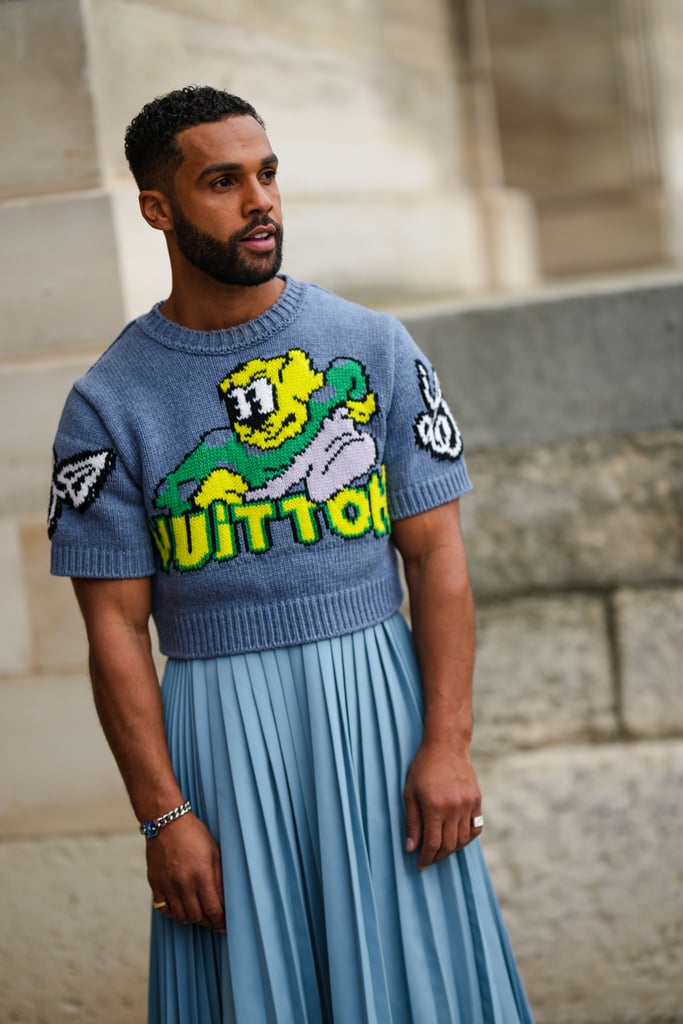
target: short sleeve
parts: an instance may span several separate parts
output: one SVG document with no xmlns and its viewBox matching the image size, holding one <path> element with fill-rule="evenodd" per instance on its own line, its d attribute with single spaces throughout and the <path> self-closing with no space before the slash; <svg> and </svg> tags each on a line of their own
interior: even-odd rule
<svg viewBox="0 0 683 1024">
<path fill-rule="evenodd" d="M 390 517 L 395 520 L 409 517 L 456 499 L 471 489 L 463 452 L 463 441 L 456 421 L 442 393 L 436 371 L 403 326 L 396 321 L 392 398 L 387 421 L 387 434 L 384 459 L 387 477 L 387 493 Z"/>
<path fill-rule="evenodd" d="M 155 570 L 152 538 L 148 527 L 142 492 L 96 411 L 74 388 L 67 399 L 58 429 L 54 449 L 54 461 L 48 517 L 48 534 L 52 540 L 51 570 L 54 575 L 117 579 L 141 577 L 153 574 Z"/>
</svg>

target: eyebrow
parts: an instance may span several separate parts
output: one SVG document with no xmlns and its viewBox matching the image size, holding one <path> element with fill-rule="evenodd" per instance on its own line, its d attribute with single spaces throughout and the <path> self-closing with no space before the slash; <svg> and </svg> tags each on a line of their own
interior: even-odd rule
<svg viewBox="0 0 683 1024">
<path fill-rule="evenodd" d="M 207 177 L 217 173 L 232 173 L 239 172 L 244 170 L 244 165 L 239 163 L 219 162 L 207 166 L 198 176 L 197 181 L 201 181 Z M 261 167 L 276 165 L 279 163 L 278 158 L 274 153 L 270 153 L 261 160 Z"/>
</svg>

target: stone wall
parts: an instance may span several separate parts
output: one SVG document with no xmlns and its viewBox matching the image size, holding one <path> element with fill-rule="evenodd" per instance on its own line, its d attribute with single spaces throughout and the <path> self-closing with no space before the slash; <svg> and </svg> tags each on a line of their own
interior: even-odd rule
<svg viewBox="0 0 683 1024">
<path fill-rule="evenodd" d="M 68 582 L 49 578 L 45 524 L 52 441 L 65 394 L 125 323 L 167 292 L 169 279 L 162 238 L 144 226 L 121 151 L 124 126 L 151 96 L 191 82 L 210 83 L 246 95 L 264 115 L 281 162 L 287 226 L 286 270 L 338 288 L 419 294 L 486 287 L 493 281 L 527 284 L 535 279 L 533 218 L 522 197 L 498 188 L 490 203 L 468 187 L 463 155 L 448 0 L 426 0 L 420 5 L 372 0 L 341 4 L 326 0 L 283 5 L 193 0 L 6 0 L 0 3 L 0 124 L 5 142 L 0 169 L 0 783 L 0 1020 L 43 1024 L 77 1020 L 93 1024 L 133 1024 L 144 1019 L 149 902 L 141 843 L 120 780 L 96 720 L 87 675 L 83 631 Z"/>
<path fill-rule="evenodd" d="M 481 289 L 495 281 L 524 286 L 536 280 L 534 217 L 523 196 L 500 187 L 493 198 L 473 191 L 466 171 L 453 38 L 447 0 L 426 0 L 419 6 L 364 0 L 349 4 L 301 0 L 283 15 L 278 4 L 217 3 L 198 0 L 8 0 L 0 5 L 0 129 L 11 142 L 0 165 L 0 311 L 7 334 L 2 349 L 103 347 L 121 324 L 167 293 L 168 275 L 162 236 L 148 229 L 139 215 L 134 184 L 126 166 L 122 142 L 127 123 L 151 97 L 192 82 L 209 83 L 247 97 L 263 115 L 279 158 L 287 224 L 286 266 L 290 273 L 359 294 L 368 289 L 419 296 Z M 489 231 L 491 208 L 495 208 L 496 231 Z"/>
<path fill-rule="evenodd" d="M 466 518 L 473 569 L 479 593 L 479 639 L 476 678 L 476 744 L 487 802 L 487 849 L 515 946 L 540 1021 L 596 1024 L 682 1020 L 683 890 L 681 787 L 683 780 L 683 431 L 575 441 L 502 453 L 474 453 L 470 462 L 478 490 L 472 497 Z"/>
<path fill-rule="evenodd" d="M 161 241 L 141 223 L 118 148 L 124 124 L 153 93 L 200 78 L 244 92 L 264 111 L 282 159 L 289 233 L 288 269 L 352 293 L 474 289 L 495 281 L 528 285 L 535 273 L 532 219 L 523 196 L 504 190 L 475 197 L 466 182 L 447 0 L 298 4 L 286 20 L 276 4 L 218 6 L 208 0 L 7 0 L 0 4 L 0 124 L 13 145 L 4 152 L 0 174 L 0 826 L 0 1021 L 36 1024 L 141 1024 L 144 1016 L 149 898 L 140 837 L 91 703 L 82 626 L 68 583 L 49 577 L 45 519 L 52 438 L 66 391 L 126 321 L 162 294 L 168 285 Z M 635 282 L 616 290 L 434 310 L 405 318 L 436 362 L 466 435 L 476 490 L 462 505 L 478 601 L 477 755 L 486 794 L 486 848 L 539 1024 L 652 1024 L 680 1020 L 681 926 L 680 824 L 681 724 L 681 286 Z M 675 41 L 661 29 L 669 47 L 667 127 L 673 176 L 677 127 Z M 387 190 L 383 169 L 390 164 L 397 176 Z M 322 181 L 317 178 L 317 149 L 325 153 Z"/>
<path fill-rule="evenodd" d="M 478 651 L 475 678 L 475 754 L 485 795 L 485 847 L 539 1024 L 636 1024 L 683 1021 L 683 811 L 680 797 L 683 780 L 683 340 L 680 283 L 565 296 L 407 319 L 410 327 L 440 367 L 445 390 L 472 440 L 467 458 L 476 489 L 463 502 L 463 519 L 478 604 Z"/>
<path fill-rule="evenodd" d="M 626 287 L 519 301 L 402 314 L 438 367 L 448 396 L 464 428 L 475 491 L 463 501 L 463 518 L 478 603 L 475 755 L 485 795 L 487 854 L 538 1024 L 664 1024 L 682 1020 L 680 979 L 683 974 L 683 877 L 680 850 L 683 767 L 683 532 L 682 283 L 629 282 Z M 23 375 L 20 386 L 4 391 L 5 503 L 1 542 L 0 745 L 0 1003 L 7 1022 L 133 1024 L 144 1020 L 149 899 L 140 837 L 91 704 L 82 626 L 67 582 L 49 577 L 42 497 L 45 480 L 36 446 L 49 427 L 31 416 L 37 401 L 48 420 L 80 364 L 55 362 Z M 11 419 L 25 426 L 22 443 L 8 441 Z M 8 496 L 23 496 L 18 516 Z"/>
</svg>

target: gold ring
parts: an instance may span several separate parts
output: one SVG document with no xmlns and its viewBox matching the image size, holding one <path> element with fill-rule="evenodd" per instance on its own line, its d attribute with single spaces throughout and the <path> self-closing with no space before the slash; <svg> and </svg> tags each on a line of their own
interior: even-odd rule
<svg viewBox="0 0 683 1024">
<path fill-rule="evenodd" d="M 167 901 L 165 900 L 155 901 L 157 900 L 152 899 L 152 904 L 153 908 L 158 910 L 163 908 L 167 906 Z"/>
</svg>

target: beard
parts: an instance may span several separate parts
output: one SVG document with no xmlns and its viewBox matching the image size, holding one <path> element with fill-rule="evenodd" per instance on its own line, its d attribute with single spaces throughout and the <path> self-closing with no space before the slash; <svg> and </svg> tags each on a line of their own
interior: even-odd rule
<svg viewBox="0 0 683 1024">
<path fill-rule="evenodd" d="M 247 226 L 223 241 L 202 231 L 186 218 L 178 206 L 174 203 L 173 210 L 175 238 L 180 252 L 191 264 L 215 280 L 223 284 L 250 287 L 261 285 L 276 276 L 282 263 L 283 227 L 266 214 L 255 217 Z M 275 243 L 273 251 L 261 254 L 245 252 L 240 247 L 241 239 L 257 228 L 271 225 L 276 229 L 273 236 Z"/>
</svg>

